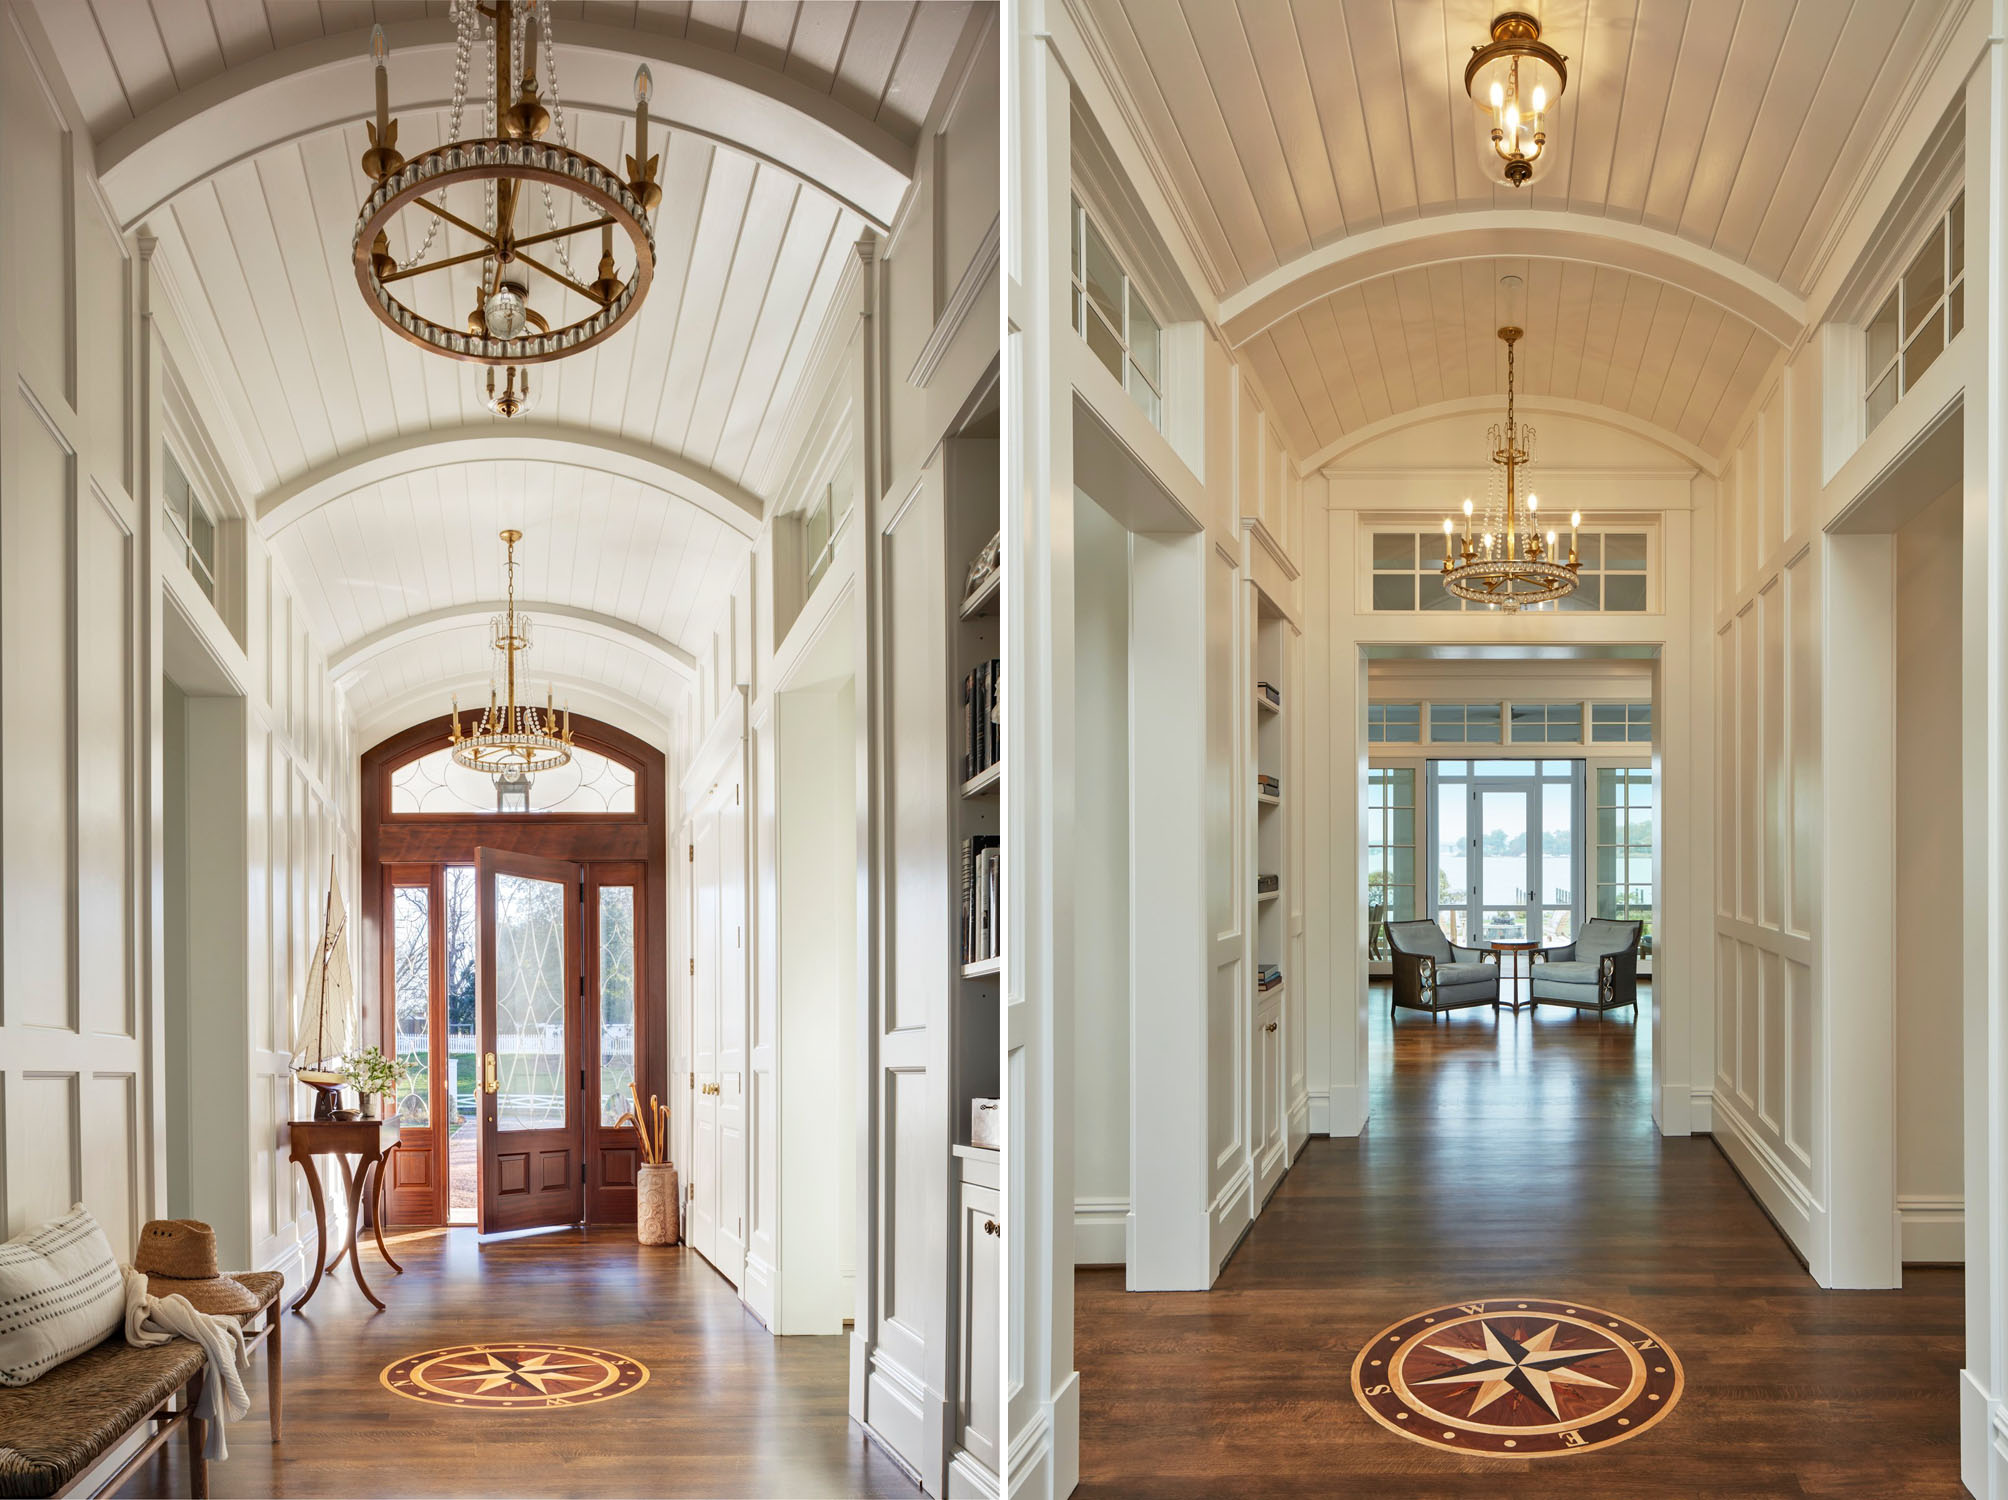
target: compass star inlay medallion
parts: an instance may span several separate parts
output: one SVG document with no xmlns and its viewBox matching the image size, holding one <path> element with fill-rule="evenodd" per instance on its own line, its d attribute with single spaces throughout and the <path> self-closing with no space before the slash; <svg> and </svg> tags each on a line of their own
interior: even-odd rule
<svg viewBox="0 0 2008 1500">
<path fill-rule="evenodd" d="M 1413 1440 L 1454 1451 L 1498 1457 L 1530 1457 L 1585 1452 L 1633 1437 L 1665 1416 L 1682 1394 L 1684 1377 L 1678 1358 L 1649 1330 L 1615 1314 L 1579 1303 L 1510 1298 L 1470 1302 L 1428 1310 L 1380 1332 L 1353 1362 L 1353 1388 L 1359 1402 L 1380 1424 Z"/>
<path fill-rule="evenodd" d="M 609 1400 L 635 1391 L 649 1379 L 648 1368 L 628 1356 L 586 1347 L 535 1342 L 506 1342 L 454 1346 L 407 1356 L 384 1368 L 380 1383 L 398 1395 L 434 1404 L 476 1409 L 548 1409 Z"/>
</svg>

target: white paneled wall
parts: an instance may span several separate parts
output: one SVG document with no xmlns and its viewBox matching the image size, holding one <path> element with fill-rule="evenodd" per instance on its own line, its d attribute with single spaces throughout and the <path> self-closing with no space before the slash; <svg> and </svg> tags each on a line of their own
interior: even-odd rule
<svg viewBox="0 0 2008 1500">
<path fill-rule="evenodd" d="M 0 1225 L 13 1234 L 79 1200 L 89 1204 L 123 1252 L 146 1217 L 169 1211 L 169 1141 L 193 1142 L 174 1191 L 179 1207 L 216 1225 L 226 1261 L 279 1266 L 295 1251 L 302 1187 L 284 1159 L 293 1005 L 317 931 L 331 857 L 355 892 L 349 719 L 277 567 L 258 544 L 206 430 L 210 391 L 181 374 L 197 371 L 145 238 L 116 232 L 89 172 L 91 148 L 31 11 L 11 3 L 0 11 L 0 85 L 9 149 L 0 171 L 6 223 L 0 368 L 0 639 L 9 748 L 0 782 Z M 162 517 L 158 477 L 167 440 L 219 514 L 218 604 L 198 590 Z M 163 822 L 167 766 L 190 765 L 189 788 L 222 818 L 196 827 L 170 866 Z M 196 694 L 174 728 L 201 746 L 200 759 L 167 753 L 161 683 L 170 669 Z M 165 1017 L 169 956 L 188 965 L 191 1014 L 171 1049 Z M 234 936 L 230 944 L 166 942 L 160 925 L 170 912 Z M 205 910 L 164 899 L 200 885 L 215 898 Z"/>
<path fill-rule="evenodd" d="M 133 384 L 132 269 L 129 248 L 110 225 L 85 170 L 91 148 L 47 62 L 10 8 L 0 14 L 0 126 L 9 144 L 0 165 L 0 216 L 7 237 L 0 281 L 0 527 L 0 704 L 9 746 L 0 766 L 0 1235 L 17 1233 L 81 1200 L 94 1208 L 114 1243 L 128 1247 L 157 1194 L 149 1049 L 157 1042 L 147 996 L 142 779 L 144 504 L 133 484 L 139 437 Z"/>
<path fill-rule="evenodd" d="M 1717 1138 L 1773 1215 L 1802 1247 L 1809 1244 L 1821 1168 L 1815 1126 L 1819 964 L 1816 941 L 1820 872 L 1821 553 L 1813 504 L 1818 387 L 1811 360 L 1801 357 L 1775 384 L 1723 471 L 1717 520 L 1718 594 L 1716 621 L 1716 1049 L 1712 1108 Z"/>
</svg>

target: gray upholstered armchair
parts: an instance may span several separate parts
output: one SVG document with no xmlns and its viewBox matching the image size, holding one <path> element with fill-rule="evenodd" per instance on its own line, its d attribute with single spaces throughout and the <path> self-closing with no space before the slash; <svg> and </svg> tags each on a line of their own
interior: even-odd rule
<svg viewBox="0 0 2008 1500">
<path fill-rule="evenodd" d="M 1427 919 L 1386 922 L 1382 924 L 1391 953 L 1393 984 L 1390 1018 L 1398 1006 L 1435 1012 L 1479 1005 L 1492 1005 L 1496 1013 L 1499 1002 L 1499 970 L 1495 959 L 1486 951 L 1452 945 L 1437 922 Z"/>
<path fill-rule="evenodd" d="M 1531 995 L 1534 1004 L 1555 1004 L 1602 1013 L 1614 1008 L 1631 1007 L 1636 1018 L 1639 947 L 1643 923 L 1594 917 L 1585 922 L 1574 943 L 1541 949 L 1532 968 Z"/>
</svg>

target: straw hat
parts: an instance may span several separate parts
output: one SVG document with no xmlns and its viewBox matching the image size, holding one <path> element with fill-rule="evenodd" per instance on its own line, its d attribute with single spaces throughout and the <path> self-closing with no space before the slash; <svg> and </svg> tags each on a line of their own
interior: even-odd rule
<svg viewBox="0 0 2008 1500">
<path fill-rule="evenodd" d="M 257 1296 L 236 1279 L 219 1274 L 214 1232 L 207 1224 L 192 1220 L 155 1220 L 143 1225 L 134 1259 L 134 1268 L 147 1276 L 149 1293 L 156 1297 L 183 1296 L 200 1312 L 235 1317 L 256 1313 L 262 1304 Z"/>
</svg>

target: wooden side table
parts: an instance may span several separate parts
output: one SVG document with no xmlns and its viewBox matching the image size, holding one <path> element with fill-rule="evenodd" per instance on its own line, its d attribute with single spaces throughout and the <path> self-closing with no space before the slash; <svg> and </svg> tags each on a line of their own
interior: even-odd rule
<svg viewBox="0 0 2008 1500">
<path fill-rule="evenodd" d="M 1531 955 L 1544 945 L 1534 940 L 1492 940 L 1489 945 L 1494 953 L 1501 956 L 1502 980 L 1502 992 L 1507 982 L 1511 983 L 1511 998 L 1502 998 L 1501 1003 L 1517 1012 L 1523 1004 L 1531 1007 L 1533 1003 L 1531 995 Z M 1520 997 L 1521 955 L 1528 955 L 1526 977 L 1529 982 L 1529 997 L 1523 1002 Z M 1507 972 L 1504 960 L 1509 956 L 1512 961 L 1511 969 Z"/>
<path fill-rule="evenodd" d="M 316 1291 L 325 1272 L 337 1267 L 345 1254 L 350 1260 L 354 1280 L 365 1297 L 381 1311 L 385 1306 L 365 1282 L 358 1251 L 361 1205 L 367 1192 L 375 1208 L 378 1249 L 391 1261 L 382 1239 L 383 1168 L 399 1146 L 399 1127 L 395 1120 L 359 1120 L 351 1121 L 296 1121 L 289 1124 L 290 1159 L 303 1167 L 315 1211 L 317 1238 L 316 1264 L 307 1286 L 290 1307 L 297 1313 Z M 346 1242 L 332 1263 L 328 1263 L 326 1208 L 319 1173 L 314 1169 L 312 1157 L 334 1155 L 341 1166 L 348 1212 Z M 353 1170 L 348 1158 L 359 1158 Z M 402 1270 L 392 1261 L 393 1270 Z"/>
</svg>

